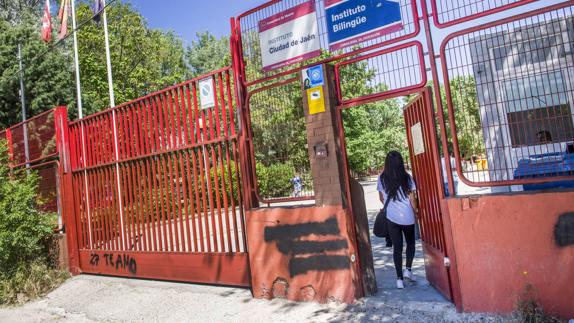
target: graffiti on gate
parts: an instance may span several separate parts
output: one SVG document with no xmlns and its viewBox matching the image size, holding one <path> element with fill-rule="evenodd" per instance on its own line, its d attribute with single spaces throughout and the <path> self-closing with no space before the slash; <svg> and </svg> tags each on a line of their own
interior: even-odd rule
<svg viewBox="0 0 574 323">
<path fill-rule="evenodd" d="M 103 266 L 110 267 L 116 270 L 125 270 L 129 271 L 133 275 L 137 274 L 137 263 L 136 259 L 127 254 L 122 254 L 104 253 L 103 258 L 104 260 L 100 262 L 100 255 L 96 253 L 92 253 L 90 257 L 90 265 L 97 267 L 101 264 Z"/>
<path fill-rule="evenodd" d="M 348 244 L 347 240 L 340 238 L 340 232 L 338 222 L 335 215 L 323 222 L 311 222 L 299 224 L 271 226 L 265 227 L 264 234 L 264 238 L 266 242 L 276 242 L 278 248 L 281 253 L 289 257 L 289 270 L 291 277 L 306 273 L 310 271 L 323 271 L 345 269 L 350 269 L 350 262 L 349 257 L 345 254 L 334 254 L 348 249 Z M 314 236 L 336 236 L 336 238 L 329 238 L 329 240 L 311 240 Z"/>
</svg>

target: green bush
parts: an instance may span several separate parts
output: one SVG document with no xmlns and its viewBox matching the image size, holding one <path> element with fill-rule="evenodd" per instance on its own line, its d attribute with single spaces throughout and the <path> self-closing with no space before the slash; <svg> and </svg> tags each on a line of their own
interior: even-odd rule
<svg viewBox="0 0 574 323">
<path fill-rule="evenodd" d="M 286 163 L 281 163 L 273 164 L 267 167 L 261 163 L 257 163 L 256 166 L 258 186 L 260 195 L 264 198 L 274 198 L 291 196 L 293 192 L 293 185 L 290 180 L 295 176 L 296 172 L 294 166 L 288 162 Z"/>
<path fill-rule="evenodd" d="M 13 302 L 17 295 L 24 295 L 24 298 L 36 296 L 39 292 L 51 289 L 52 284 L 45 284 L 46 280 L 53 280 L 45 276 L 60 275 L 62 274 L 48 269 L 48 247 L 56 219 L 54 214 L 44 213 L 39 210 L 37 201 L 38 179 L 37 175 L 33 172 L 28 173 L 24 170 L 14 171 L 9 168 L 8 161 L 7 147 L 5 142 L 0 141 L 0 303 Z"/>
<path fill-rule="evenodd" d="M 0 272 L 4 275 L 10 275 L 20 266 L 36 259 L 45 257 L 46 253 L 45 245 L 52 232 L 54 217 L 42 212 L 37 209 L 36 199 L 38 184 L 38 177 L 32 172 L 27 175 L 25 171 L 11 172 L 8 162 L 6 145 L 3 141 L 0 145 Z"/>
<path fill-rule="evenodd" d="M 225 192 L 227 195 L 227 200 L 230 206 L 232 204 L 231 197 L 233 197 L 234 204 L 238 206 L 239 198 L 239 190 L 237 178 L 237 172 L 234 165 L 231 166 L 231 172 L 229 172 L 228 168 L 226 163 L 223 164 L 224 171 L 222 174 L 221 168 L 221 164 L 217 165 L 217 182 L 221 204 L 224 200 L 223 197 Z M 212 167 L 210 173 L 211 181 L 211 185 L 215 185 L 216 181 L 215 176 L 215 167 Z M 229 173 L 231 173 L 232 185 L 230 188 L 229 177 Z M 214 186 L 212 189 L 214 195 L 216 191 Z"/>
</svg>

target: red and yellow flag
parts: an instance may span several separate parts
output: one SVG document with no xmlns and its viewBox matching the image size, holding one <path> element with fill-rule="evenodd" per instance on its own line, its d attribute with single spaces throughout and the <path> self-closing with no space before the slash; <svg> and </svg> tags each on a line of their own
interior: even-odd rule
<svg viewBox="0 0 574 323">
<path fill-rule="evenodd" d="M 58 39 L 61 39 L 67 35 L 68 29 L 68 19 L 70 12 L 70 0 L 61 0 L 60 5 L 59 13 L 58 14 L 58 18 L 60 22 L 60 29 L 58 35 Z"/>
<path fill-rule="evenodd" d="M 42 23 L 41 34 L 42 38 L 45 42 L 49 42 L 51 40 L 52 32 L 52 27 L 50 11 L 50 5 L 49 0 L 46 0 L 45 3 L 44 9 L 44 13 L 42 19 Z"/>
</svg>

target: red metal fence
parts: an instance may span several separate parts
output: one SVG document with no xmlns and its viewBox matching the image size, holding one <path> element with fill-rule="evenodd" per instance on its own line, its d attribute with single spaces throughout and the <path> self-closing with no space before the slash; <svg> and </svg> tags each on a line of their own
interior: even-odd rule
<svg viewBox="0 0 574 323">
<path fill-rule="evenodd" d="M 254 158 L 254 172 L 256 179 L 256 193 L 260 201 L 266 203 L 311 199 L 314 198 L 313 184 L 307 148 L 306 122 L 302 104 L 302 93 L 299 78 L 295 77 L 269 86 L 264 86 L 249 93 L 246 102 L 248 114 L 248 123 Z"/>
<path fill-rule="evenodd" d="M 1 132 L 0 133 L 0 138 L 7 140 L 10 165 L 13 169 L 22 169 L 26 168 L 35 171 L 39 178 L 39 182 L 37 202 L 40 209 L 46 212 L 59 213 L 58 229 L 62 229 L 61 208 L 61 204 L 59 188 L 60 174 L 59 170 L 58 153 L 56 145 L 55 109 L 49 110 L 15 125 Z"/>
<path fill-rule="evenodd" d="M 574 91 L 572 50 L 574 45 L 573 6 L 568 3 L 562 3 L 456 32 L 448 36 L 441 45 L 441 56 L 449 118 L 449 125 L 460 179 L 470 186 L 491 186 L 516 185 L 554 182 L 574 179 L 574 157 L 573 96 Z M 480 156 L 487 162 L 479 168 L 472 164 L 464 169 L 462 160 L 469 160 L 474 156 Z M 533 188 L 543 188 L 534 184 Z"/>
<path fill-rule="evenodd" d="M 237 141 L 236 118 L 230 69 L 226 68 L 77 121 L 70 124 L 71 162 L 73 174 L 74 198 L 79 232 L 80 262 L 83 271 L 144 277 L 239 285 L 248 285 L 247 264 Z M 214 107 L 202 108 L 198 92 L 199 81 L 210 79 L 216 92 Z M 139 263 L 137 272 L 129 269 L 122 271 L 103 260 L 108 254 L 123 255 Z M 191 264 L 191 268 L 174 270 L 172 266 L 182 266 L 173 261 L 176 254 L 181 262 Z"/>
<path fill-rule="evenodd" d="M 488 0 L 484 1 L 470 0 L 459 0 L 455 1 L 449 0 L 431 0 L 432 11 L 436 14 L 433 15 L 435 25 L 440 28 L 448 27 L 482 17 L 486 17 L 498 13 L 530 3 L 535 2 L 539 0 Z"/>
<path fill-rule="evenodd" d="M 279 77 L 295 73 L 302 68 L 309 65 L 309 62 L 303 62 L 279 70 L 263 73 L 261 67 L 261 58 L 258 32 L 258 21 L 310 1 L 308 0 L 272 0 L 242 14 L 237 17 L 237 24 L 240 52 L 240 59 L 244 73 L 244 82 L 248 86 L 275 80 Z M 374 50 L 378 48 L 412 38 L 420 32 L 420 25 L 418 21 L 418 12 L 416 0 L 399 0 L 402 19 L 402 29 L 386 35 L 366 41 L 355 47 L 341 50 L 320 61 L 325 62 L 338 60 L 362 53 Z M 325 6 L 323 0 L 309 0 L 315 3 L 316 8 L 321 47 L 324 53 L 328 52 L 329 48 L 325 23 Z"/>
</svg>

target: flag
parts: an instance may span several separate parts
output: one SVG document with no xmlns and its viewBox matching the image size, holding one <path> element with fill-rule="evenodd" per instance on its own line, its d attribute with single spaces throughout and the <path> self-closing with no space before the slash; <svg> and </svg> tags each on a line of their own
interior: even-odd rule
<svg viewBox="0 0 574 323">
<path fill-rule="evenodd" d="M 50 42 L 52 34 L 52 28 L 50 11 L 50 7 L 49 0 L 45 1 L 44 13 L 42 18 L 42 22 L 41 35 L 44 42 Z"/>
<path fill-rule="evenodd" d="M 95 0 L 95 2 L 93 8 L 92 7 L 94 16 L 93 18 L 95 22 L 99 25 L 101 18 L 101 13 L 100 13 L 104 8 L 104 6 L 102 0 Z"/>
<path fill-rule="evenodd" d="M 69 12 L 70 0 L 61 0 L 60 7 L 58 15 L 58 17 L 60 24 L 60 28 L 58 36 L 58 39 L 61 39 L 67 35 L 68 22 Z"/>
</svg>

